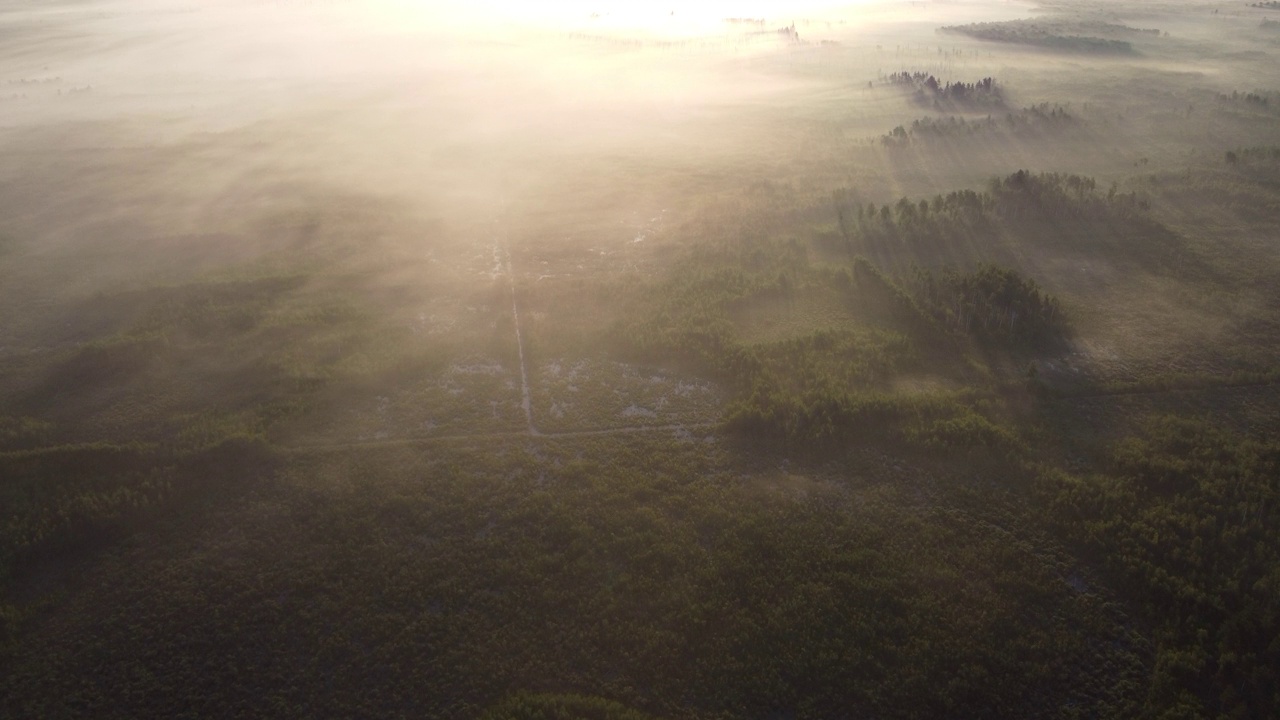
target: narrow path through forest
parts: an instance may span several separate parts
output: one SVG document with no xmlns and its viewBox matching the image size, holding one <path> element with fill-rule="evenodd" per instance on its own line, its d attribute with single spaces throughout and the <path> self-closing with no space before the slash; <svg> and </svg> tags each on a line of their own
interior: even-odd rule
<svg viewBox="0 0 1280 720">
<path fill-rule="evenodd" d="M 528 378 L 527 362 L 516 287 L 516 274 L 511 257 L 509 243 L 510 238 L 504 210 L 503 216 L 496 221 L 501 226 L 495 239 L 495 260 L 499 259 L 502 272 L 506 275 L 511 301 L 513 324 L 518 353 L 522 399 L 521 403 L 527 425 L 527 430 L 519 430 L 425 436 L 390 439 L 360 440 L 347 442 L 309 443 L 287 446 L 288 451 L 301 451 L 337 450 L 364 447 L 386 447 L 447 442 L 476 442 L 527 437 L 554 439 L 619 435 L 653 432 L 674 432 L 715 429 L 719 423 L 672 423 L 660 425 L 633 425 L 546 432 L 540 431 L 533 420 L 531 391 Z"/>
<path fill-rule="evenodd" d="M 502 250 L 511 299 L 514 329 L 518 352 L 522 390 L 522 407 L 525 415 L 528 428 L 528 434 L 535 436 L 541 434 L 535 426 L 532 415 L 531 395 L 529 386 L 521 323 L 518 306 L 515 282 L 515 275 L 509 251 L 508 235 L 504 227 L 503 231 Z"/>
</svg>

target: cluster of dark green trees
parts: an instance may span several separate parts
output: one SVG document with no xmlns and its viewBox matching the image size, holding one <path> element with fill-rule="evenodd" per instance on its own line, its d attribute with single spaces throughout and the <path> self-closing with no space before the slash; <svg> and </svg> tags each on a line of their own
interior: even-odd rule
<svg viewBox="0 0 1280 720">
<path fill-rule="evenodd" d="M 1246 92 L 1234 91 L 1229 95 L 1222 93 L 1217 94 L 1217 99 L 1222 102 L 1242 103 L 1255 106 L 1262 108 L 1266 108 L 1270 106 L 1272 97 L 1277 94 L 1273 92 L 1259 91 Z"/>
<path fill-rule="evenodd" d="M 945 83 L 929 73 L 901 71 L 886 75 L 884 80 L 890 84 L 910 87 L 914 89 L 917 100 L 931 104 L 982 105 L 998 105 L 1003 103 L 1003 91 L 993 78 L 987 77 L 972 83 L 946 81 Z"/>
<path fill-rule="evenodd" d="M 922 140 L 945 140 L 970 136 L 982 133 L 1007 132 L 1018 134 L 1035 133 L 1076 125 L 1079 119 L 1068 112 L 1068 108 L 1055 104 L 1044 103 L 1022 109 L 1016 113 L 1007 113 L 1002 117 L 989 115 L 985 118 L 971 119 L 956 116 L 938 117 L 925 117 L 913 120 L 910 126 L 897 126 L 889 133 L 881 137 L 882 144 L 889 147 L 903 147 Z"/>
<path fill-rule="evenodd" d="M 1029 45 L 1057 51 L 1097 54 L 1131 54 L 1135 50 L 1129 41 L 1086 35 L 1060 34 L 1061 30 L 1051 25 L 1043 26 L 1033 21 L 1011 21 L 1007 22 L 987 22 L 939 28 L 943 32 L 956 33 L 987 41 Z M 1156 32 L 1160 31 L 1140 31 L 1122 26 L 1100 24 L 1099 30 L 1125 32 Z"/>
<path fill-rule="evenodd" d="M 917 451 L 942 450 L 959 453 L 979 449 L 1017 452 L 1022 446 L 1015 434 L 1000 426 L 995 406 L 981 392 L 935 392 L 909 397 L 885 390 L 889 381 L 906 373 L 953 373 L 962 361 L 966 342 L 1007 349 L 1035 347 L 1065 332 L 1058 302 L 1013 270 L 986 264 L 969 273 L 950 268 L 939 274 L 920 269 L 906 287 L 886 277 L 863 257 L 855 259 L 850 275 L 838 274 L 836 282 L 847 294 L 849 303 L 867 309 L 895 330 L 880 333 L 819 331 L 793 340 L 735 349 L 732 383 L 740 392 L 727 413 L 727 427 L 763 444 L 778 443 L 791 448 L 830 448 L 861 442 L 903 443 Z"/>
<path fill-rule="evenodd" d="M 942 221 L 974 221 L 984 218 L 994 206 L 991 195 L 969 190 L 963 190 L 935 196 L 932 200 L 924 198 L 917 202 L 904 197 L 895 203 L 888 203 L 878 206 L 873 202 L 865 203 L 851 201 L 847 194 L 838 191 L 832 194 L 838 211 L 839 227 L 844 236 L 851 237 L 855 231 L 864 233 L 888 230 L 898 224 L 908 224 L 927 221 L 935 217 Z"/>
<path fill-rule="evenodd" d="M 1092 216 L 1103 216 L 1116 220 L 1137 216 L 1149 209 L 1149 202 L 1134 191 L 1120 192 L 1114 184 L 1105 194 L 1098 193 L 1095 179 L 1072 174 L 1052 173 L 1033 174 L 1023 169 L 1010 175 L 992 180 L 988 188 L 995 200 L 996 212 L 1007 221 L 1025 218 L 1046 219 L 1083 219 Z"/>
<path fill-rule="evenodd" d="M 895 378 L 913 374 L 950 375 L 958 386 L 974 384 L 963 372 L 970 352 L 1031 356 L 1055 348 L 1070 332 L 1061 303 L 1034 280 L 1009 267 L 959 255 L 952 266 L 936 260 L 979 237 L 995 253 L 1002 237 L 1011 243 L 1035 243 L 1057 252 L 1102 252 L 1158 269 L 1177 251 L 1176 241 L 1150 220 L 1148 201 L 1135 191 L 1100 190 L 1094 179 L 1076 175 L 1020 171 L 991 180 L 984 190 L 963 190 L 916 201 L 908 198 L 881 205 L 858 202 L 848 193 L 833 194 L 838 231 L 847 255 L 836 264 L 814 262 L 814 249 L 795 242 L 742 241 L 691 259 L 657 296 L 664 299 L 642 322 L 627 326 L 619 341 L 645 363 L 678 357 L 692 371 L 713 375 L 734 389 L 727 427 L 765 443 L 776 441 L 790 447 L 835 447 L 857 438 L 907 443 L 914 448 L 1001 448 L 1016 455 L 1022 442 L 1006 429 L 983 394 L 939 393 L 913 398 L 885 392 Z M 820 297 L 834 298 L 856 322 L 877 331 L 830 327 L 771 342 L 745 342 L 737 319 L 741 310 L 763 302 L 783 306 L 800 321 L 807 306 Z M 891 273 L 869 257 L 930 259 L 932 267 L 914 262 Z"/>
<path fill-rule="evenodd" d="M 1226 152 L 1224 156 L 1226 163 L 1233 165 L 1245 164 L 1274 165 L 1280 161 L 1280 147 L 1270 146 L 1256 146 L 1258 147 L 1240 148 Z"/>
<path fill-rule="evenodd" d="M 914 372 L 956 377 L 971 344 L 997 352 L 1034 352 L 1066 334 L 1065 317 L 1058 301 L 1015 270 L 988 263 L 937 271 L 920 268 L 901 278 L 891 277 L 865 257 L 854 255 L 836 265 L 814 262 L 813 250 L 799 243 L 750 241 L 699 252 L 654 296 L 661 299 L 642 321 L 628 324 L 617 339 L 644 363 L 678 359 L 691 370 L 716 377 L 734 390 L 726 426 L 757 441 L 794 447 L 831 448 L 853 441 L 905 442 L 915 448 L 990 449 L 1017 450 L 1020 441 L 998 425 L 982 394 L 940 392 L 912 398 L 886 391 L 895 378 Z M 968 232 L 993 234 L 1022 217 L 1024 205 L 1052 217 L 1097 201 L 1111 210 L 1125 201 L 1097 196 L 1094 182 L 1084 177 L 1019 173 L 994 181 L 986 191 L 961 190 L 916 202 L 905 198 L 883 206 L 856 204 L 837 193 L 838 225 L 849 249 L 870 244 L 923 250 Z M 840 305 L 853 325 L 817 327 L 781 340 L 744 341 L 738 317 L 760 303 L 784 306 L 802 326 L 806 307 L 818 302 Z"/>
<path fill-rule="evenodd" d="M 920 268 L 910 281 L 917 301 L 942 325 L 956 331 L 990 337 L 1015 338 L 1033 342 L 1062 332 L 1062 313 L 1059 301 L 1041 290 L 1035 282 L 1010 269 L 992 265 L 982 265 L 975 271 L 963 274 L 950 267 L 939 274 Z"/>
<path fill-rule="evenodd" d="M 956 257 L 957 239 L 987 238 L 986 244 L 1003 235 L 1014 237 L 1016 241 L 1043 244 L 1070 236 L 1070 247 L 1104 246 L 1124 254 L 1139 255 L 1166 254 L 1167 237 L 1153 238 L 1157 231 L 1147 217 L 1150 202 L 1135 191 L 1122 192 L 1115 185 L 1101 193 L 1094 179 L 1077 175 L 1020 171 L 1005 177 L 993 179 L 984 191 L 964 190 L 915 201 L 905 198 L 881 205 L 859 202 L 850 192 L 833 192 L 839 230 L 852 249 L 876 258 L 912 257 L 919 258 L 953 258 L 955 262 L 972 262 L 974 258 Z M 1082 226 L 1091 228 L 1087 234 L 1076 231 Z M 998 244 L 990 246 L 987 252 L 998 251 Z"/>
</svg>

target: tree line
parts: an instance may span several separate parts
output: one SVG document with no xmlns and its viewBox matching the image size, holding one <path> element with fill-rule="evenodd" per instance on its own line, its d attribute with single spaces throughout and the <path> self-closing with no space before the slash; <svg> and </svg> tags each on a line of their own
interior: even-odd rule
<svg viewBox="0 0 1280 720">
<path fill-rule="evenodd" d="M 945 103 L 954 104 L 974 104 L 997 105 L 1003 103 L 1003 90 L 991 76 L 971 83 L 959 81 L 941 81 L 930 73 L 902 71 L 888 74 L 884 79 L 888 84 L 909 87 L 914 89 L 917 100 L 938 105 Z"/>
<path fill-rule="evenodd" d="M 879 139 L 886 147 L 904 147 L 921 140 L 939 140 L 970 136 L 982 133 L 1008 132 L 1017 134 L 1042 132 L 1076 125 L 1080 120 L 1070 113 L 1066 107 L 1056 104 L 1043 103 L 1014 112 L 1006 113 L 1003 117 L 988 115 L 984 118 L 970 119 L 954 116 L 917 118 L 908 126 L 899 125 Z"/>
<path fill-rule="evenodd" d="M 1132 44 L 1127 41 L 1086 35 L 1061 34 L 1050 26 L 1046 27 L 1032 22 L 988 22 L 939 28 L 941 32 L 955 33 L 986 41 L 1030 45 L 1058 51 L 1100 54 L 1130 54 L 1134 52 Z M 1104 31 L 1116 29 L 1122 31 L 1137 31 L 1136 29 L 1104 24 L 1098 28 Z"/>
</svg>

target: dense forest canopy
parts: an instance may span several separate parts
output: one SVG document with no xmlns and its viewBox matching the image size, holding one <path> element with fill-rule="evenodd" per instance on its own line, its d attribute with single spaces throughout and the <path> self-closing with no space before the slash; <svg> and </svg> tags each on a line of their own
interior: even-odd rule
<svg viewBox="0 0 1280 720">
<path fill-rule="evenodd" d="M 393 717 L 592 720 L 776 718 L 1262 718 L 1280 715 L 1280 288 L 1280 88 L 1270 4 L 858 3 L 539 4 L 312 3 L 88 3 L 0 8 L 0 631 L 0 717 Z"/>
</svg>

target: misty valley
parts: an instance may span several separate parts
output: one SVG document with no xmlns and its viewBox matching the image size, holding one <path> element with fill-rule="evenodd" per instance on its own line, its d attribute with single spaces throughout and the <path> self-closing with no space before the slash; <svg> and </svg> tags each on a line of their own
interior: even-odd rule
<svg viewBox="0 0 1280 720">
<path fill-rule="evenodd" d="M 757 718 L 1268 718 L 1280 712 L 1280 5 L 1239 0 L 906 0 L 504 3 L 421 0 L 64 0 L 0 5 L 0 718 L 317 717 L 651 720 Z"/>
</svg>

